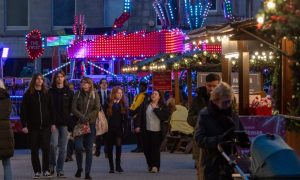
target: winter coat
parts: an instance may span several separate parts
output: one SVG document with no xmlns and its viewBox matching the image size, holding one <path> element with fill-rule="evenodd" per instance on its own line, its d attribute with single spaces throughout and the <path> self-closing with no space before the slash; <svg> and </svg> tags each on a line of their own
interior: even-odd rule
<svg viewBox="0 0 300 180">
<path fill-rule="evenodd" d="M 226 161 L 218 150 L 217 145 L 222 142 L 233 140 L 234 134 L 234 130 L 243 130 L 243 126 L 241 124 L 237 115 L 233 112 L 231 108 L 226 111 L 219 110 L 217 106 L 212 103 L 209 103 L 208 107 L 203 109 L 200 111 L 198 123 L 196 127 L 195 135 L 195 139 L 197 143 L 200 148 L 199 169 L 199 173 L 200 179 L 209 180 L 214 180 L 225 179 L 231 177 L 232 169 L 228 166 Z M 222 146 L 226 153 L 231 154 L 232 150 L 233 150 L 231 146 Z M 225 135 L 225 132 L 227 132 L 232 129 L 229 133 Z"/>
<path fill-rule="evenodd" d="M 10 100 L 8 92 L 4 89 L 0 88 L 0 160 L 3 160 L 1 159 L 12 157 L 14 153 L 14 137 L 11 126 L 10 125 L 10 116 L 12 105 L 11 101 Z"/>
<path fill-rule="evenodd" d="M 52 125 L 54 125 L 53 111 L 52 106 L 53 108 L 51 96 L 49 92 L 43 92 L 38 90 L 34 90 L 32 94 L 28 89 L 23 96 L 23 99 L 21 105 L 21 111 L 20 116 L 23 127 L 27 127 L 29 130 L 32 129 L 43 129 L 48 128 Z"/>
<path fill-rule="evenodd" d="M 146 118 L 146 113 L 147 109 L 150 104 L 150 102 L 148 102 L 143 106 L 141 106 L 140 113 L 142 113 L 138 117 L 134 122 L 134 127 L 137 128 L 137 127 L 141 128 L 141 131 L 144 132 L 146 131 L 146 123 L 147 125 Z M 165 104 L 157 108 L 153 109 L 153 110 L 155 114 L 158 118 L 160 121 L 160 125 L 161 129 L 162 129 L 164 121 L 168 120 L 170 115 L 170 112 L 168 107 Z"/>
<path fill-rule="evenodd" d="M 67 86 L 60 89 L 55 87 L 56 88 L 51 88 L 49 91 L 51 95 L 54 114 L 53 115 L 55 125 L 60 126 L 68 126 L 70 122 L 71 116 L 70 118 L 72 108 L 73 92 Z"/>
<path fill-rule="evenodd" d="M 85 92 L 81 90 L 80 90 L 75 93 L 72 104 L 72 112 L 74 116 L 75 116 L 77 121 L 82 122 L 87 120 L 90 124 L 95 124 L 98 114 L 100 110 L 100 102 L 98 93 L 97 93 L 94 91 L 89 92 Z M 86 103 L 88 103 L 88 99 L 89 100 L 89 104 Z"/>
<path fill-rule="evenodd" d="M 187 121 L 189 125 L 195 128 L 200 110 L 207 106 L 210 97 L 209 94 L 208 94 L 205 86 L 204 86 L 197 88 L 196 93 L 197 91 L 197 96 L 193 99 L 192 104 L 188 112 L 188 116 Z M 197 142 L 193 142 L 193 150 L 192 155 L 193 153 L 193 159 L 197 161 L 199 160 L 199 148 L 196 143 Z"/>
</svg>

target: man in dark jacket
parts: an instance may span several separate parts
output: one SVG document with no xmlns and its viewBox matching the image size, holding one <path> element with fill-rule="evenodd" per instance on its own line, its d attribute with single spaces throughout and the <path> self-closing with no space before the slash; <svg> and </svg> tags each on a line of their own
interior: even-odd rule
<svg viewBox="0 0 300 180">
<path fill-rule="evenodd" d="M 108 89 L 108 83 L 106 79 L 102 78 L 99 83 L 100 87 L 100 90 L 98 92 L 100 100 L 100 102 L 102 109 L 106 116 L 107 116 L 107 109 L 110 96 L 110 91 Z M 98 157 L 100 156 L 101 148 L 101 144 L 103 143 L 105 144 L 105 135 L 98 135 L 100 136 L 96 136 L 96 147 L 95 156 Z M 106 156 L 107 158 L 107 149 L 105 145 L 104 145 L 105 158 Z"/>
<path fill-rule="evenodd" d="M 210 94 L 215 87 L 219 84 L 220 80 L 220 76 L 216 74 L 212 73 L 211 73 L 206 76 L 206 81 L 205 86 L 202 86 L 196 89 L 197 96 L 193 99 L 192 104 L 188 112 L 188 117 L 187 122 L 188 120 L 188 124 L 195 128 L 198 117 L 200 110 L 208 105 Z M 199 149 L 194 141 L 193 146 L 193 158 L 195 161 L 195 166 L 197 167 L 198 162 L 199 158 Z"/>
<path fill-rule="evenodd" d="M 54 74 L 52 82 L 52 88 L 50 89 L 50 93 L 52 98 L 54 114 L 53 118 L 56 126 L 56 130 L 51 134 L 50 153 L 50 173 L 54 175 L 55 165 L 56 167 L 57 177 L 61 178 L 65 178 L 63 170 L 64 162 L 66 154 L 67 141 L 68 131 L 68 124 L 71 119 L 70 115 L 71 115 L 72 102 L 73 98 L 73 92 L 69 88 L 65 77 L 65 73 L 63 71 L 59 71 Z M 59 150 L 58 158 L 56 155 L 58 148 Z"/>
<path fill-rule="evenodd" d="M 40 178 L 42 170 L 44 177 L 51 177 L 49 170 L 49 158 L 50 142 L 51 130 L 52 132 L 56 129 L 53 118 L 52 103 L 51 97 L 47 90 L 45 86 L 45 82 L 42 74 L 38 73 L 33 75 L 30 83 L 29 88 L 24 94 L 21 106 L 21 111 L 20 116 L 23 127 L 22 131 L 25 133 L 29 133 L 31 153 L 31 158 L 33 169 L 35 174 L 33 178 L 36 179 Z M 40 146 L 42 150 L 42 169 L 41 167 L 39 157 L 39 150 Z"/>
</svg>

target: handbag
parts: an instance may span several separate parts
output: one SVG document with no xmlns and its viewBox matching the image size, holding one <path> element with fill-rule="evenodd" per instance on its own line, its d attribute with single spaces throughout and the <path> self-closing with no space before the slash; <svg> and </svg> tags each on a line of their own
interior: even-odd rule
<svg viewBox="0 0 300 180">
<path fill-rule="evenodd" d="M 75 137 L 80 136 L 91 133 L 91 130 L 88 122 L 83 122 L 85 123 L 80 123 L 76 125 L 75 126 L 73 132 L 73 136 Z"/>
<path fill-rule="evenodd" d="M 73 137 L 81 136 L 87 134 L 91 133 L 91 130 L 88 122 L 86 120 L 85 122 L 76 124 L 74 127 L 73 133 Z M 89 105 L 90 100 L 90 96 L 89 96 L 87 104 L 86 111 L 84 115 L 85 116 L 87 112 Z M 80 91 L 78 95 L 76 102 L 77 101 L 80 95 Z"/>
<path fill-rule="evenodd" d="M 103 111 L 104 110 L 100 110 L 98 114 L 98 118 L 96 120 L 96 135 L 99 136 L 97 135 L 102 135 L 106 133 L 107 131 L 108 133 L 108 123 L 105 115 Z"/>
</svg>

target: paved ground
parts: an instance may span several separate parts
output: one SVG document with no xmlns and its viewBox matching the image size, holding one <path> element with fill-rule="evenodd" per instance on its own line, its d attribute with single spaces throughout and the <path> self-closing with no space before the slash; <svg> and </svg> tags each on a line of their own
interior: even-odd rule
<svg viewBox="0 0 300 180">
<path fill-rule="evenodd" d="M 108 171 L 109 167 L 108 164 L 108 160 L 103 157 L 102 153 L 100 158 L 94 157 L 91 175 L 93 179 L 134 180 L 185 180 L 196 179 L 195 171 L 193 168 L 193 162 L 190 154 L 171 154 L 167 152 L 162 154 L 162 160 L 161 169 L 160 173 L 156 174 L 148 173 L 146 169 L 146 164 L 144 156 L 142 153 L 130 153 L 129 151 L 135 147 L 129 145 L 123 146 L 122 163 L 123 168 L 125 172 L 121 174 L 109 174 Z M 32 179 L 33 174 L 32 169 L 30 158 L 30 150 L 16 150 L 15 156 L 12 159 L 12 164 L 14 179 L 21 180 Z M 65 163 L 65 174 L 68 178 L 66 179 L 79 179 L 74 177 L 76 170 L 76 165 L 75 161 Z M 3 168 L 0 168 L 0 179 L 4 178 L 3 177 Z"/>
</svg>

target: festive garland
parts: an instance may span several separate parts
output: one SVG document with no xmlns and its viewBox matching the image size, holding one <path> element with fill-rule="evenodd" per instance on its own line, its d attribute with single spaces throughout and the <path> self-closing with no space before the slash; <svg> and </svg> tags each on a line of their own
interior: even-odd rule
<svg viewBox="0 0 300 180">
<path fill-rule="evenodd" d="M 274 40 L 277 45 L 280 44 L 281 39 L 285 37 L 293 41 L 295 46 L 294 53 L 290 57 L 293 62 L 291 67 L 292 71 L 293 83 L 293 91 L 292 102 L 289 102 L 289 108 L 288 106 L 289 115 L 296 116 L 300 116 L 300 70 L 299 72 L 300 64 L 300 38 L 298 37 L 300 34 L 300 0 L 266 0 L 264 3 L 264 9 L 259 12 L 257 16 L 258 25 L 258 29 L 265 34 L 265 36 Z M 296 121 L 287 119 L 286 126 L 288 130 L 296 131 L 300 132 L 300 123 Z M 276 70 L 274 74 L 273 82 L 274 90 L 279 90 L 279 70 Z M 275 91 L 275 98 L 278 98 L 278 94 Z M 280 66 L 275 66 L 278 68 Z"/>
</svg>

